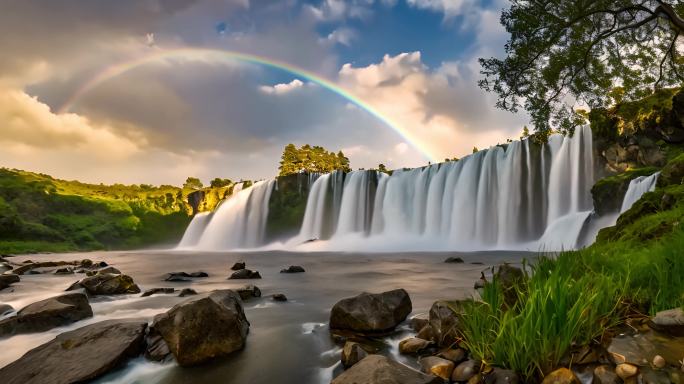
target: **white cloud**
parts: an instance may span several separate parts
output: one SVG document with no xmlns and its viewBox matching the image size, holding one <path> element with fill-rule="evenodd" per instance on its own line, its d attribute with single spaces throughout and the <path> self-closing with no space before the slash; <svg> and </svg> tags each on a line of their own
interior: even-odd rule
<svg viewBox="0 0 684 384">
<path fill-rule="evenodd" d="M 372 15 L 372 11 L 369 7 L 373 4 L 373 0 L 323 0 L 319 6 L 307 5 L 303 8 L 318 21 L 322 22 L 341 21 L 349 18 L 360 19 L 367 19 Z"/>
<path fill-rule="evenodd" d="M 346 46 L 350 46 L 353 39 L 354 39 L 358 36 L 355 31 L 349 28 L 338 28 L 330 33 L 327 37 L 319 39 L 322 43 L 337 44 L 345 45 Z"/>
<path fill-rule="evenodd" d="M 295 79 L 288 83 L 281 83 L 270 86 L 265 85 L 258 88 L 263 92 L 269 94 L 274 94 L 278 95 L 287 93 L 292 91 L 303 87 L 304 83 L 298 79 Z"/>
<path fill-rule="evenodd" d="M 475 4 L 475 0 L 407 0 L 408 4 L 417 8 L 430 10 L 443 13 L 446 19 L 463 14 L 470 10 Z"/>
</svg>

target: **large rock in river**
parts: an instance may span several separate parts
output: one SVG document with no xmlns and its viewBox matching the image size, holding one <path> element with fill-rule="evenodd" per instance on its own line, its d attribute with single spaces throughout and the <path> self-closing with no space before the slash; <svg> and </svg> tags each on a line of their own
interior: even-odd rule
<svg viewBox="0 0 684 384">
<path fill-rule="evenodd" d="M 432 306 L 429 312 L 429 325 L 431 329 L 431 333 L 435 340 L 439 346 L 451 346 L 456 343 L 459 336 L 459 329 L 460 321 L 457 313 L 461 307 L 460 301 L 436 301 Z"/>
<path fill-rule="evenodd" d="M 405 320 L 412 310 L 412 304 L 408 294 L 403 288 L 377 294 L 363 293 L 357 296 L 341 300 L 332 307 L 330 318 L 330 329 L 349 330 L 362 333 L 371 333 L 389 331 L 393 329 L 400 323 Z"/>
<path fill-rule="evenodd" d="M 331 384 L 442 384 L 443 380 L 438 377 L 421 373 L 410 368 L 402 364 L 380 355 L 368 355 L 339 376 L 332 380 Z"/>
<path fill-rule="evenodd" d="M 122 274 L 98 274 L 93 276 L 87 277 L 75 283 L 66 290 L 70 290 L 83 288 L 91 295 L 131 294 L 140 293 L 140 289 L 130 276 Z"/>
<path fill-rule="evenodd" d="M 53 384 L 80 383 L 87 382 L 99 377 L 121 365 L 128 359 L 139 355 L 144 349 L 144 337 L 146 322 L 135 320 L 109 320 L 93 324 L 68 332 L 58 335 L 55 339 L 29 351 L 18 360 L 0 369 L 0 383 L 7 384 L 42 384 L 49 383 Z"/>
<path fill-rule="evenodd" d="M 94 316 L 91 307 L 85 294 L 81 293 L 71 293 L 42 300 L 31 304 L 19 311 L 16 316 L 0 320 L 0 336 L 10 334 L 39 332 L 48 330 L 57 327 L 67 325 L 86 318 Z"/>
<path fill-rule="evenodd" d="M 167 312 L 156 316 L 152 327 L 154 331 L 161 335 L 178 362 L 182 366 L 195 365 L 220 356 L 226 355 L 243 348 L 249 329 L 249 324 L 244 313 L 240 296 L 232 290 L 218 290 L 194 296 L 187 300 L 176 305 Z"/>
</svg>

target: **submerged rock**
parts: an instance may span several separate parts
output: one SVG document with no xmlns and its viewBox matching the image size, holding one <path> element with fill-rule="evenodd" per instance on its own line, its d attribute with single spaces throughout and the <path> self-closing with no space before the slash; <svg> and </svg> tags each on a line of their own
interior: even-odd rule
<svg viewBox="0 0 684 384">
<path fill-rule="evenodd" d="M 22 275 L 34 269 L 39 268 L 46 268 L 67 266 L 71 266 L 80 265 L 80 262 L 55 261 L 39 262 L 33 262 L 28 260 L 23 263 L 25 264 L 18 267 L 13 270 L 17 275 Z"/>
<path fill-rule="evenodd" d="M 197 292 L 193 289 L 189 288 L 186 288 L 182 289 L 178 296 L 180 297 L 184 297 L 193 295 L 197 295 Z"/>
<path fill-rule="evenodd" d="M 246 266 L 245 262 L 236 262 L 231 268 L 231 270 L 237 271 L 238 270 L 245 269 Z"/>
<path fill-rule="evenodd" d="M 357 296 L 341 300 L 333 306 L 330 316 L 330 329 L 336 329 L 349 330 L 362 333 L 368 333 L 383 332 L 392 330 L 408 316 L 412 310 L 411 300 L 407 292 L 403 288 L 377 294 L 363 293 Z"/>
<path fill-rule="evenodd" d="M 87 277 L 73 284 L 67 290 L 83 288 L 91 295 L 131 294 L 140 293 L 140 289 L 134 282 L 130 276 L 121 274 L 100 274 L 88 277 Z"/>
<path fill-rule="evenodd" d="M 286 296 L 284 294 L 280 293 L 277 293 L 272 295 L 272 299 L 275 301 L 282 302 L 284 302 L 288 300 Z"/>
<path fill-rule="evenodd" d="M 33 303 L 20 310 L 17 315 L 6 319 L 0 320 L 0 336 L 11 334 L 41 332 L 57 327 L 67 325 L 86 318 L 93 316 L 92 309 L 85 294 L 81 293 L 71 293 L 55 297 L 50 298 Z"/>
<path fill-rule="evenodd" d="M 673 309 L 659 312 L 650 320 L 649 324 L 653 329 L 676 336 L 684 336 L 684 310 L 680 308 Z"/>
<path fill-rule="evenodd" d="M 608 365 L 600 365 L 594 369 L 593 374 L 593 383 L 598 384 L 619 384 L 621 381 L 617 375 L 612 367 Z"/>
<path fill-rule="evenodd" d="M 249 329 L 249 323 L 245 316 L 239 295 L 235 292 L 230 290 L 218 290 L 194 296 L 187 300 L 176 305 L 165 313 L 155 316 L 152 327 L 164 340 L 175 357 L 179 365 L 184 366 L 196 365 L 216 357 L 224 356 L 243 348 Z"/>
<path fill-rule="evenodd" d="M 446 263 L 464 263 L 464 260 L 460 257 L 449 257 L 443 261 Z"/>
<path fill-rule="evenodd" d="M 108 320 L 93 324 L 68 332 L 58 335 L 55 339 L 29 351 L 16 361 L 0 369 L 0 382 L 4 384 L 82 383 L 90 381 L 99 377 L 125 363 L 127 359 L 135 357 L 141 354 L 144 348 L 144 332 L 147 325 L 145 321 L 129 320 Z"/>
<path fill-rule="evenodd" d="M 361 344 L 356 342 L 348 341 L 344 345 L 341 354 L 341 361 L 344 367 L 348 368 L 352 366 L 360 361 L 368 355 L 367 351 L 363 348 Z"/>
<path fill-rule="evenodd" d="M 72 268 L 68 267 L 66 268 L 60 268 L 56 270 L 55 270 L 54 274 L 57 275 L 65 275 L 74 274 L 74 272 Z"/>
<path fill-rule="evenodd" d="M 191 277 L 188 273 L 184 272 L 170 272 L 172 273 L 167 273 L 164 279 L 164 281 L 173 282 L 187 282 L 192 281 Z"/>
<path fill-rule="evenodd" d="M 146 291 L 142 293 L 141 297 L 146 297 L 151 296 L 157 294 L 171 294 L 175 292 L 174 288 L 163 287 L 161 288 L 154 288 L 147 290 Z"/>
<path fill-rule="evenodd" d="M 305 271 L 303 267 L 299 266 L 289 266 L 288 268 L 284 269 L 281 270 L 280 273 L 304 273 Z"/>
<path fill-rule="evenodd" d="M 227 279 L 261 279 L 261 276 L 258 271 L 254 271 L 247 269 L 241 269 L 231 274 L 231 276 Z"/>
<path fill-rule="evenodd" d="M 442 384 L 443 380 L 435 376 L 423 374 L 397 362 L 380 355 L 369 355 L 332 380 L 331 384 L 437 384 Z"/>
<path fill-rule="evenodd" d="M 576 376 L 570 369 L 566 368 L 560 368 L 547 375 L 543 380 L 542 384 L 581 384 L 579 379 Z"/>
<path fill-rule="evenodd" d="M 107 267 L 91 271 L 86 271 L 86 276 L 92 276 L 100 274 L 121 274 L 121 271 L 114 267 L 109 266 Z"/>
</svg>

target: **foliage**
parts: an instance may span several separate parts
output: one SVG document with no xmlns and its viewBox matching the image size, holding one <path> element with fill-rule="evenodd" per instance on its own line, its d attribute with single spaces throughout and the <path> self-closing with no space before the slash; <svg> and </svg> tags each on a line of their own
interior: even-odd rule
<svg viewBox="0 0 684 384">
<path fill-rule="evenodd" d="M 298 149 L 294 144 L 288 144 L 284 149 L 281 159 L 279 169 L 279 176 L 284 176 L 292 174 L 307 172 L 312 173 L 328 173 L 337 170 L 347 172 L 351 171 L 349 159 L 340 151 L 336 154 L 333 152 L 328 152 L 324 147 L 317 146 L 304 145 Z"/>
<path fill-rule="evenodd" d="M 481 87 L 498 95 L 497 107 L 515 112 L 524 107 L 530 114 L 534 129 L 541 132 L 555 130 L 567 133 L 586 121 L 582 113 L 576 111 L 576 105 L 586 105 L 591 111 L 611 105 L 639 99 L 657 89 L 679 85 L 684 78 L 684 61 L 680 56 L 680 36 L 684 31 L 684 2 L 668 0 L 630 0 L 566 1 L 560 0 L 538 1 L 512 0 L 512 6 L 501 14 L 501 23 L 511 35 L 505 47 L 506 55 L 504 59 L 492 58 L 480 60 L 484 77 L 480 82 Z"/>
<path fill-rule="evenodd" d="M 210 181 L 210 187 L 215 188 L 217 188 L 226 187 L 234 183 L 229 179 L 215 178 L 214 179 Z"/>
<path fill-rule="evenodd" d="M 625 172 L 615 175 L 606 177 L 601 179 L 595 183 L 591 190 L 593 200 L 593 204 L 595 212 L 601 215 L 611 213 L 618 212 L 621 207 L 622 202 L 618 197 L 625 195 L 629 186 L 630 181 L 640 176 L 648 176 L 659 170 L 655 167 L 641 167 L 643 168 L 630 169 Z"/>
<path fill-rule="evenodd" d="M 168 186 L 154 187 L 147 185 L 126 186 L 119 184 L 110 186 L 89 184 L 55 179 L 50 176 L 15 170 L 0 169 L 0 252 L 35 251 L 53 251 L 130 248 L 175 241 L 180 238 L 189 221 L 188 208 L 182 192 L 179 188 Z"/>
<path fill-rule="evenodd" d="M 272 191 L 269 203 L 269 210 L 266 225 L 266 236 L 271 240 L 275 240 L 296 234 L 302 224 L 305 212 L 310 185 L 309 184 L 309 175 L 297 173 L 285 176 L 278 176 L 277 181 L 278 187 Z"/>
<path fill-rule="evenodd" d="M 184 189 L 199 189 L 203 188 L 203 184 L 202 183 L 198 178 L 192 177 L 188 177 L 185 182 L 183 186 Z"/>
</svg>

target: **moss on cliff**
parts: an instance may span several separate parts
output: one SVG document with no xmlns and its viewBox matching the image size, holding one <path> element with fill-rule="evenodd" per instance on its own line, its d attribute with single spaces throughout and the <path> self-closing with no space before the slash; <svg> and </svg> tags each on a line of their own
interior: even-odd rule
<svg viewBox="0 0 684 384">
<path fill-rule="evenodd" d="M 599 215 L 603 215 L 619 211 L 622 201 L 631 180 L 637 177 L 651 175 L 659 169 L 655 167 L 643 167 L 645 168 L 632 169 L 622 173 L 604 178 L 600 180 L 592 187 L 591 191 L 595 210 Z"/>
<path fill-rule="evenodd" d="M 271 197 L 269 203 L 269 210 L 266 228 L 266 237 L 270 240 L 274 240 L 283 238 L 297 234 L 301 226 L 304 216 L 310 185 L 310 174 L 302 173 L 277 177 L 277 188 L 272 191 Z"/>
</svg>

